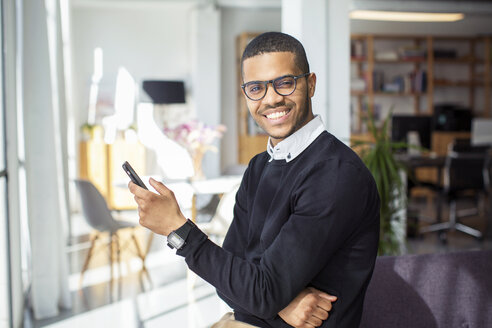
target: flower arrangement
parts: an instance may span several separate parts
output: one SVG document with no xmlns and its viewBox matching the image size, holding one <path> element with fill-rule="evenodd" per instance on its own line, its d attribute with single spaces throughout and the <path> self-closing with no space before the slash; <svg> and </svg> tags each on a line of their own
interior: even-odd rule
<svg viewBox="0 0 492 328">
<path fill-rule="evenodd" d="M 203 178 L 203 173 L 201 167 L 201 162 L 205 153 L 210 150 L 214 152 L 218 151 L 217 147 L 212 144 L 215 140 L 221 138 L 226 130 L 225 126 L 221 124 L 216 126 L 211 126 L 195 119 L 172 128 L 165 127 L 163 133 L 187 149 L 192 158 L 195 171 L 195 177 L 199 178 Z"/>
</svg>

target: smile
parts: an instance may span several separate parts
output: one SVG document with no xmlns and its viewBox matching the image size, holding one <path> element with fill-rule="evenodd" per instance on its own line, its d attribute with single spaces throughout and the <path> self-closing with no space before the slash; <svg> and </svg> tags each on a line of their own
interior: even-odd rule
<svg viewBox="0 0 492 328">
<path fill-rule="evenodd" d="M 267 118 L 273 120 L 279 119 L 287 115 L 288 111 L 283 111 L 279 112 L 276 112 L 266 115 Z"/>
</svg>

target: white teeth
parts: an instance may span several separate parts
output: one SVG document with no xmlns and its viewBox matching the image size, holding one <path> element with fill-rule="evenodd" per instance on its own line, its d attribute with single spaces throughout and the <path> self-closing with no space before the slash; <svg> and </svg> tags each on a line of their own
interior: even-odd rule
<svg viewBox="0 0 492 328">
<path fill-rule="evenodd" d="M 278 119 L 286 115 L 286 111 L 281 111 L 283 112 L 277 112 L 269 114 L 266 117 L 269 119 Z"/>
</svg>

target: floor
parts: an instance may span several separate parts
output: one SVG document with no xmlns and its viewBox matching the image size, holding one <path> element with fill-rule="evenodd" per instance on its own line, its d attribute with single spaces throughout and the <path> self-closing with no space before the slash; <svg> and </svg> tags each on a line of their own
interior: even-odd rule
<svg viewBox="0 0 492 328">
<path fill-rule="evenodd" d="M 81 289 L 80 280 L 80 272 L 88 250 L 90 229 L 80 215 L 74 215 L 72 231 L 76 231 L 68 248 L 71 275 L 70 284 L 73 300 L 73 309 L 65 311 L 57 317 L 45 320 L 35 320 L 26 312 L 24 327 L 50 327 L 54 328 L 91 327 L 129 327 L 180 327 L 197 328 L 208 327 L 230 309 L 217 297 L 214 288 L 187 270 L 183 259 L 177 256 L 166 245 L 165 239 L 159 235 L 153 238 L 146 264 L 149 275 L 142 273 L 140 260 L 133 256 L 122 257 L 121 276 L 110 283 L 107 251 L 101 251 L 93 257 L 93 262 L 84 276 Z M 447 243 L 442 243 L 435 232 L 409 238 L 406 247 L 405 253 L 416 254 L 481 249 L 492 249 L 492 239 L 480 241 L 459 232 L 449 232 L 447 236 Z M 408 205 L 421 219 L 417 222 L 420 226 L 430 224 L 434 215 L 433 204 L 424 199 L 415 199 Z M 462 221 L 484 232 L 487 227 L 483 217 L 477 216 Z M 149 235 L 143 228 L 139 233 L 139 239 L 144 245 Z M 136 213 L 130 211 L 122 214 L 136 220 Z M 115 266 L 115 274 L 121 275 Z M 444 217 L 448 214 L 445 208 Z"/>
</svg>

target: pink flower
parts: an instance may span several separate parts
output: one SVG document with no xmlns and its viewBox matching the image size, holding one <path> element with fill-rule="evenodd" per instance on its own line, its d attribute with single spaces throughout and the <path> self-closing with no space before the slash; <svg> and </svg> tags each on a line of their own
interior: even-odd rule
<svg viewBox="0 0 492 328">
<path fill-rule="evenodd" d="M 192 155 L 199 151 L 204 152 L 208 150 L 218 151 L 216 147 L 211 144 L 216 140 L 221 138 L 227 129 L 225 125 L 209 126 L 197 120 L 192 120 L 182 124 L 174 128 L 164 128 L 164 134 L 177 142 L 186 148 Z"/>
</svg>

